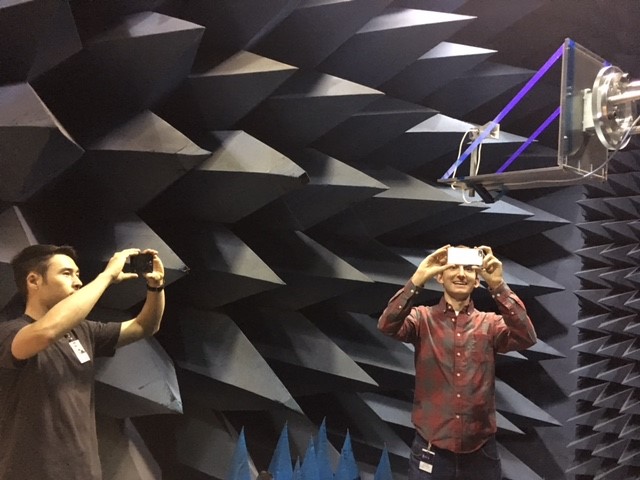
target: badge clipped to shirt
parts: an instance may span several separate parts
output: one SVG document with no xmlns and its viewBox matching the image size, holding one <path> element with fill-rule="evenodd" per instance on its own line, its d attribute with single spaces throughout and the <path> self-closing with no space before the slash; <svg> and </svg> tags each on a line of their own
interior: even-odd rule
<svg viewBox="0 0 640 480">
<path fill-rule="evenodd" d="M 79 339 L 71 340 L 71 335 L 65 335 L 65 337 L 69 339 L 69 345 L 80 362 L 82 364 L 87 362 L 91 359 L 88 354 L 82 345 Z"/>
<path fill-rule="evenodd" d="M 427 473 L 432 473 L 433 467 L 433 461 L 435 456 L 434 452 L 430 450 L 430 445 L 425 449 L 424 447 L 422 450 L 422 454 L 421 459 L 419 465 L 419 469 Z"/>
</svg>

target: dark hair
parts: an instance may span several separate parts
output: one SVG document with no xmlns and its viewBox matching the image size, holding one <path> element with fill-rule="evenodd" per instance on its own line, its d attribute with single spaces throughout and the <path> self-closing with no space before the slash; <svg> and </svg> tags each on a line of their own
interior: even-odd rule
<svg viewBox="0 0 640 480">
<path fill-rule="evenodd" d="M 29 273 L 35 272 L 43 276 L 46 274 L 50 258 L 57 254 L 69 256 L 77 263 L 77 254 L 73 247 L 69 246 L 43 245 L 38 244 L 26 247 L 11 259 L 11 265 L 13 270 L 15 283 L 20 294 L 26 299 L 27 297 L 27 291 L 26 280 Z"/>
</svg>

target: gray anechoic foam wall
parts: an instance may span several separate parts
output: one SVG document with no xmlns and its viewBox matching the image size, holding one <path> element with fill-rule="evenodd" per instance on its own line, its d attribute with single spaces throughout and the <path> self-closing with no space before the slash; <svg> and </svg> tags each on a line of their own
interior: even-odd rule
<svg viewBox="0 0 640 480">
<path fill-rule="evenodd" d="M 491 105 L 534 72 L 488 62 L 496 51 L 449 41 L 482 20 L 481 16 L 421 9 L 420 2 L 362 1 L 315 2 L 277 1 L 209 1 L 71 2 L 49 0 L 0 5 L 0 27 L 4 33 L 0 53 L 0 225 L 0 300 L 7 309 L 15 292 L 7 263 L 13 254 L 31 242 L 74 244 L 81 253 L 83 276 L 91 278 L 115 249 L 135 244 L 159 249 L 167 267 L 168 316 L 158 337 L 107 362 L 99 380 L 99 411 L 107 418 L 133 418 L 124 431 L 140 451 L 148 450 L 166 478 L 223 476 L 228 458 L 214 453 L 235 444 L 240 426 L 246 425 L 248 446 L 257 462 L 269 456 L 284 421 L 306 435 L 325 417 L 336 438 L 349 429 L 361 464 L 375 465 L 385 444 L 389 446 L 394 470 L 403 476 L 410 438 L 411 350 L 380 336 L 375 329 L 375 317 L 428 251 L 442 243 L 490 238 L 497 250 L 507 242 L 538 235 L 568 222 L 547 212 L 507 197 L 493 204 L 461 205 L 460 196 L 434 182 L 456 156 L 460 138 L 471 125 L 453 90 L 465 91 L 467 106 Z M 522 480 L 540 478 L 526 460 L 509 453 L 511 434 L 536 442 L 533 427 L 559 425 L 559 421 L 506 382 L 498 382 L 498 415 L 506 477 Z M 562 286 L 511 259 L 506 280 L 526 299 L 563 290 Z M 105 296 L 96 315 L 108 319 L 124 319 L 145 297 L 141 285 L 118 285 Z M 530 352 L 501 357 L 499 365 L 528 365 L 563 355 L 542 341 Z M 502 140 L 484 148 L 488 159 L 518 145 L 525 138 L 508 132 Z M 198 445 L 212 456 L 201 463 L 183 445 Z M 124 354 L 151 368 L 128 373 Z M 510 12 L 496 31 L 520 20 L 528 11 Z M 430 285 L 423 300 L 434 301 L 440 293 Z M 306 439 L 293 447 L 304 453 Z M 159 443 L 157 432 L 172 434 Z M 536 322 L 557 322 L 549 316 Z M 136 424 L 142 436 L 131 435 Z"/>
</svg>

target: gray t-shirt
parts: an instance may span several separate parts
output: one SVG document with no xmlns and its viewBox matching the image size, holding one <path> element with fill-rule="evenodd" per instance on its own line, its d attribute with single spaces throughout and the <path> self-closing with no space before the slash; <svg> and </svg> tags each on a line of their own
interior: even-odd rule
<svg viewBox="0 0 640 480">
<path fill-rule="evenodd" d="M 17 361 L 11 353 L 11 344 L 17 332 L 33 320 L 24 316 L 0 324 L 0 480 L 57 480 L 61 479 L 80 480 L 101 480 L 101 470 L 98 452 L 94 403 L 94 383 L 95 367 L 94 358 L 102 356 L 113 356 L 120 331 L 120 323 L 102 323 L 85 320 L 57 342 L 33 357 L 24 361 Z"/>
</svg>

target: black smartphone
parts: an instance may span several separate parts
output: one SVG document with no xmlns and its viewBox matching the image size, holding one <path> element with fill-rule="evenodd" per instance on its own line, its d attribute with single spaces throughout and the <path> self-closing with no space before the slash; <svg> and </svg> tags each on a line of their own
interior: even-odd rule
<svg viewBox="0 0 640 480">
<path fill-rule="evenodd" d="M 129 257 L 129 268 L 130 272 L 135 273 L 142 276 L 144 274 L 153 272 L 153 254 L 147 253 L 140 253 L 142 254 L 133 255 Z"/>
</svg>

